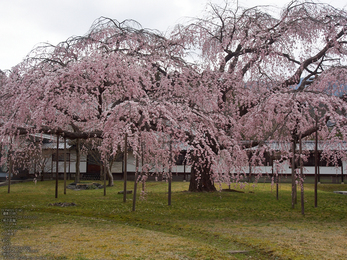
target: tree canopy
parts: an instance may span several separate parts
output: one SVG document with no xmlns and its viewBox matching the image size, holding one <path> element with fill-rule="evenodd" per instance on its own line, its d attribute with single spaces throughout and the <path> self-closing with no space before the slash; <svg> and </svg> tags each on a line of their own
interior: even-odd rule
<svg viewBox="0 0 347 260">
<path fill-rule="evenodd" d="M 197 18 L 185 25 L 178 25 L 167 38 L 156 31 L 142 29 L 139 24 L 132 20 L 120 21 L 102 17 L 96 20 L 87 34 L 80 37 L 72 37 L 56 46 L 46 44 L 34 49 L 25 60 L 1 78 L 1 132 L 3 142 L 8 142 L 5 136 L 28 135 L 32 133 L 46 133 L 57 134 L 73 139 L 100 138 L 102 143 L 98 147 L 104 159 L 121 149 L 125 133 L 129 134 L 129 144 L 136 156 L 145 146 L 146 161 L 166 169 L 174 162 L 173 158 L 184 147 L 188 150 L 187 159 L 192 166 L 191 191 L 215 190 L 213 182 L 238 181 L 244 173 L 244 166 L 248 164 L 247 147 L 259 145 L 258 153 L 252 159 L 261 159 L 268 142 L 296 142 L 301 138 L 309 138 L 318 128 L 321 139 L 331 143 L 346 141 L 346 102 L 347 12 L 328 5 L 307 1 L 292 1 L 282 10 L 267 6 L 256 6 L 249 9 L 227 2 L 222 6 L 210 4 L 204 17 Z M 292 152 L 284 149 L 282 156 L 288 158 L 293 156 Z"/>
</svg>

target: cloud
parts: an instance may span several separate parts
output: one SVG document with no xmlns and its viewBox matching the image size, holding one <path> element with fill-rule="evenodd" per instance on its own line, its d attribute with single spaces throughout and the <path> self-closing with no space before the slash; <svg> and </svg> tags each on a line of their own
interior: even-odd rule
<svg viewBox="0 0 347 260">
<path fill-rule="evenodd" d="M 133 19 L 139 22 L 145 28 L 157 29 L 164 32 L 178 24 L 187 20 L 183 17 L 194 17 L 201 16 L 201 13 L 208 1 L 193 0 L 91 0 L 4 0 L 0 2 L 0 33 L 1 37 L 0 46 L 0 69 L 7 69 L 17 64 L 32 50 L 35 45 L 41 42 L 47 42 L 55 44 L 65 40 L 69 37 L 75 35 L 84 35 L 89 29 L 93 21 L 101 16 L 104 16 L 122 21 L 126 19 Z M 243 5 L 252 6 L 258 4 L 276 4 L 282 6 L 289 1 L 279 0 L 256 0 L 245 1 L 239 1 Z M 332 4 L 345 5 L 341 0 L 331 0 Z M 212 2 L 223 3 L 225 0 L 211 0 Z"/>
<path fill-rule="evenodd" d="M 57 1 L 45 0 L 13 0 L 9 1 L 1 1 L 0 6 L 0 33 L 3 39 L 0 43 L 0 69 L 8 69 L 21 61 L 32 49 L 35 45 L 41 42 L 48 42 L 55 44 L 65 40 L 69 37 L 75 35 L 84 35 L 89 29 L 95 19 L 104 16 L 122 21 L 126 19 L 133 19 L 139 22 L 145 28 L 157 29 L 164 32 L 173 27 L 184 16 L 193 16 L 200 7 L 203 2 L 198 0 L 174 0 L 170 1 L 158 0 L 92 0 L 61 0 Z"/>
</svg>

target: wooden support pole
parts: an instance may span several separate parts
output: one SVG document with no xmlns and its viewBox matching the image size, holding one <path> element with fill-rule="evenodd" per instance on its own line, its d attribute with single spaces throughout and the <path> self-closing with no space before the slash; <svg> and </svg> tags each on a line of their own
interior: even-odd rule
<svg viewBox="0 0 347 260">
<path fill-rule="evenodd" d="M 11 177 L 13 170 L 13 162 L 12 153 L 13 155 L 12 150 L 12 138 L 10 139 L 11 141 L 8 153 L 8 162 L 9 166 L 8 173 L 8 193 L 10 193 L 11 183 Z"/>
<path fill-rule="evenodd" d="M 343 167 L 343 163 L 342 161 L 341 170 L 341 184 L 344 184 L 344 174 Z"/>
<path fill-rule="evenodd" d="M 56 178 L 55 193 L 55 198 L 58 198 L 58 172 L 59 168 L 58 170 L 59 164 L 59 135 L 57 135 L 57 141 L 56 156 Z"/>
<path fill-rule="evenodd" d="M 278 171 L 277 169 L 276 183 L 276 200 L 279 200 L 279 178 Z"/>
<path fill-rule="evenodd" d="M 319 206 L 318 205 L 318 198 L 317 193 L 318 185 L 317 187 L 318 181 L 318 137 L 317 122 L 318 120 L 316 115 L 316 125 L 315 142 L 315 186 L 314 190 L 315 198 L 315 207 Z"/>
<path fill-rule="evenodd" d="M 172 181 L 172 165 L 171 167 L 172 163 L 172 140 L 170 140 L 169 155 L 170 156 L 169 159 L 169 165 L 168 182 L 168 205 L 171 206 L 171 201 L 172 189 L 171 185 Z"/>
<path fill-rule="evenodd" d="M 71 180 L 71 155 L 70 153 L 69 162 L 69 168 L 68 166 L 69 170 L 67 171 L 69 171 L 69 175 L 68 180 Z"/>
<path fill-rule="evenodd" d="M 104 188 L 104 196 L 106 196 L 106 170 L 104 165 L 102 166 L 103 174 Z"/>
<path fill-rule="evenodd" d="M 293 136 L 292 145 L 292 154 L 293 152 L 292 159 L 292 207 L 294 210 L 295 204 L 295 199 L 296 201 L 295 194 L 296 190 L 295 175 L 295 162 L 296 146 L 295 138 Z"/>
<path fill-rule="evenodd" d="M 137 188 L 138 171 L 139 165 L 139 159 L 137 154 L 136 157 L 136 168 L 134 180 L 134 186 L 133 201 L 133 206 L 132 211 L 135 211 L 136 206 L 136 202 Z"/>
<path fill-rule="evenodd" d="M 76 167 L 75 178 L 75 182 L 78 183 L 80 182 L 80 161 L 81 157 L 80 144 L 80 140 L 79 137 L 76 141 Z"/>
<path fill-rule="evenodd" d="M 251 182 L 252 178 L 252 169 L 251 162 L 251 158 L 249 158 L 249 175 L 248 182 Z"/>
<path fill-rule="evenodd" d="M 171 171 L 169 172 L 168 187 L 168 205 L 171 206 L 172 196 L 172 182 Z"/>
<path fill-rule="evenodd" d="M 64 137 L 64 193 L 66 196 L 66 181 L 67 177 L 66 174 L 67 176 L 66 171 L 66 160 L 67 162 L 66 158 L 67 160 L 66 155 L 66 137 Z"/>
<path fill-rule="evenodd" d="M 34 165 L 34 175 L 36 179 L 37 173 L 37 169 L 36 160 L 35 158 Z"/>
<path fill-rule="evenodd" d="M 271 156 L 270 159 L 271 168 L 271 172 L 272 180 L 275 180 L 274 171 L 274 163 L 273 156 Z M 272 184 L 271 186 L 271 192 L 272 190 Z"/>
<path fill-rule="evenodd" d="M 13 170 L 12 172 L 13 168 L 13 164 L 12 155 L 11 157 L 12 153 L 10 151 L 9 154 L 9 164 L 8 175 L 9 173 L 8 178 L 8 193 L 10 193 L 11 183 L 11 177 Z"/>
<path fill-rule="evenodd" d="M 276 191 L 276 200 L 280 199 L 279 198 L 279 179 L 278 164 L 277 166 L 278 161 L 275 161 L 276 162 L 275 169 L 275 175 Z M 274 166 L 274 160 L 273 162 L 273 166 Z"/>
<path fill-rule="evenodd" d="M 125 144 L 124 149 L 124 181 L 123 198 L 123 202 L 126 202 L 127 183 L 127 132 L 125 135 L 124 146 Z"/>
<path fill-rule="evenodd" d="M 41 181 L 44 181 L 44 167 L 41 173 Z"/>
<path fill-rule="evenodd" d="M 320 161 L 321 154 L 318 149 L 318 159 L 317 170 L 318 168 L 317 175 L 317 184 L 321 184 L 320 175 L 321 177 L 320 173 L 320 169 L 321 159 Z"/>
<path fill-rule="evenodd" d="M 53 180 L 53 163 L 54 165 L 53 160 L 53 156 L 54 152 L 52 150 L 52 154 L 51 167 L 51 174 L 49 179 L 52 180 Z"/>
<path fill-rule="evenodd" d="M 299 150 L 300 158 L 300 178 L 301 196 L 301 211 L 302 215 L 305 215 L 304 206 L 304 188 L 303 177 L 304 179 L 303 172 L 303 168 L 302 151 L 302 142 L 301 133 L 300 136 Z"/>
<path fill-rule="evenodd" d="M 145 186 L 144 171 L 143 167 L 144 163 L 144 144 L 141 138 L 141 174 L 142 188 L 142 192 L 146 191 L 145 190 Z"/>
</svg>

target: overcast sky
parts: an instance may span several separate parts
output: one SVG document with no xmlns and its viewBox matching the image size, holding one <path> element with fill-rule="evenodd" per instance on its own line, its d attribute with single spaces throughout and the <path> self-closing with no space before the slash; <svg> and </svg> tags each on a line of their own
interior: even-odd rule
<svg viewBox="0 0 347 260">
<path fill-rule="evenodd" d="M 55 44 L 65 40 L 69 37 L 75 35 L 83 35 L 87 32 L 94 20 L 102 16 L 104 16 L 122 21 L 126 19 L 134 19 L 140 23 L 146 28 L 157 29 L 164 32 L 178 23 L 185 21 L 186 17 L 195 17 L 200 16 L 207 2 L 206 0 L 0 0 L 0 69 L 3 70 L 9 69 L 22 61 L 27 54 L 39 43 L 44 42 Z M 262 4 L 270 4 L 282 7 L 289 1 L 285 0 L 240 0 L 239 3 L 244 6 L 252 6 Z M 336 7 L 344 7 L 347 3 L 343 0 L 325 0 L 329 3 Z M 210 2 L 217 3 L 223 2 L 223 0 L 211 0 Z"/>
</svg>

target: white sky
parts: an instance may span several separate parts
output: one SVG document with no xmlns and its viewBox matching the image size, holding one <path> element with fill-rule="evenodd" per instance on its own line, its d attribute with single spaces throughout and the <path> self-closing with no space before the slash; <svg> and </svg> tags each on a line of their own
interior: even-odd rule
<svg viewBox="0 0 347 260">
<path fill-rule="evenodd" d="M 195 17 L 200 16 L 208 0 L 0 0 L 0 69 L 3 70 L 9 69 L 22 61 L 27 54 L 39 43 L 44 42 L 55 44 L 65 40 L 69 37 L 75 35 L 83 35 L 87 32 L 94 20 L 102 16 L 104 16 L 122 21 L 126 19 L 133 19 L 141 23 L 144 28 L 158 29 L 165 32 L 169 27 L 173 27 L 178 23 L 184 21 L 185 17 Z M 239 0 L 239 3 L 244 6 L 251 6 L 263 4 L 269 4 L 283 7 L 289 1 L 285 0 Z M 344 8 L 347 4 L 344 0 L 326 0 L 326 2 L 336 7 Z M 223 2 L 223 0 L 209 0 L 213 3 Z"/>
</svg>

